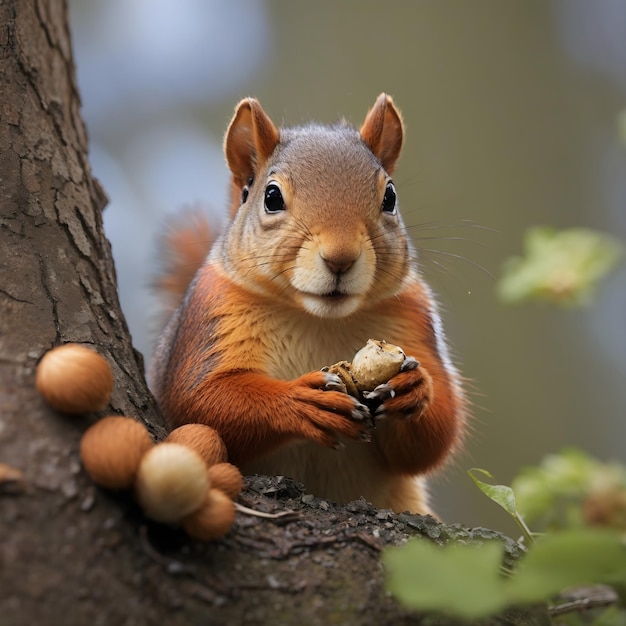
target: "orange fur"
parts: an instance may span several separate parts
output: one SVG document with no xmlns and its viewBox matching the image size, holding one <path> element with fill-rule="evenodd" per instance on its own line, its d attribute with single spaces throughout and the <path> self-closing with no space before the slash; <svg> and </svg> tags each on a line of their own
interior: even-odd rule
<svg viewBox="0 0 626 626">
<path fill-rule="evenodd" d="M 410 242 L 394 204 L 390 177 L 401 149 L 403 134 L 401 117 L 390 97 L 381 94 L 358 132 L 344 125 L 331 127 L 313 126 L 278 131 L 255 99 L 241 101 L 226 135 L 225 152 L 233 177 L 232 221 L 224 235 L 218 239 L 160 339 L 150 378 L 163 411 L 172 426 L 196 422 L 212 425 L 225 440 L 230 460 L 245 470 L 292 475 L 315 494 L 343 502 L 363 496 L 377 506 L 426 513 L 430 511 L 423 475 L 440 466 L 461 443 L 466 421 L 466 404 L 457 372 L 449 361 L 436 305 L 414 264 Z M 320 371 L 323 366 L 349 358 L 371 337 L 397 344 L 420 362 L 419 367 L 402 371 L 379 392 L 383 415 L 373 428 L 371 411 L 350 396 L 336 390 L 332 375 Z M 180 273 L 173 278 L 179 293 L 184 278 Z M 185 238 L 171 238 L 175 247 Z"/>
</svg>

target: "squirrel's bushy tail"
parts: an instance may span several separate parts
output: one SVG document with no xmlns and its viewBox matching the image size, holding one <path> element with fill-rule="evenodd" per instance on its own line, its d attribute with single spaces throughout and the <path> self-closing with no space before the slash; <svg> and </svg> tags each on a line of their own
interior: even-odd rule
<svg viewBox="0 0 626 626">
<path fill-rule="evenodd" d="M 196 272 L 202 265 L 214 241 L 219 233 L 219 229 L 211 225 L 206 211 L 199 207 L 187 207 L 167 220 L 159 242 L 159 250 L 160 270 L 152 284 L 162 298 L 167 309 L 174 310 L 181 303 Z"/>
</svg>

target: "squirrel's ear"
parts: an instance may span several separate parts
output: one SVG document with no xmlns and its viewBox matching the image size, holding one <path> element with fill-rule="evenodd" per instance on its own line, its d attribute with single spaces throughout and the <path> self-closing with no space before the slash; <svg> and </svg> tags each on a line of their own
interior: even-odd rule
<svg viewBox="0 0 626 626">
<path fill-rule="evenodd" d="M 279 140 L 279 132 L 262 108 L 258 101 L 253 98 L 246 98 L 237 105 L 234 116 L 227 130 L 224 142 L 224 150 L 227 162 L 236 183 L 243 187 L 250 178 L 254 178 L 256 170 L 268 159 L 273 152 Z"/>
<path fill-rule="evenodd" d="M 403 139 L 403 124 L 401 116 L 394 104 L 392 98 L 385 93 L 381 93 L 368 113 L 360 130 L 361 138 L 379 160 L 386 171 L 391 174 L 395 166 L 401 150 Z"/>
</svg>

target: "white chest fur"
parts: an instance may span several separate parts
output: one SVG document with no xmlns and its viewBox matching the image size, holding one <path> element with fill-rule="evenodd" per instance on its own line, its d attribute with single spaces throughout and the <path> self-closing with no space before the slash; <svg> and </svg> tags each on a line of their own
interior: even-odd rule
<svg viewBox="0 0 626 626">
<path fill-rule="evenodd" d="M 317 370 L 342 360 L 350 361 L 353 355 L 371 338 L 393 340 L 387 338 L 392 331 L 379 317 L 369 313 L 365 313 L 345 319 L 319 319 L 303 313 L 299 316 L 294 316 L 292 311 L 289 315 L 279 315 L 274 318 L 273 357 L 269 367 L 269 373 L 274 377 L 282 379 L 291 379 L 311 371 Z"/>
<path fill-rule="evenodd" d="M 393 477 L 388 474 L 374 438 L 370 443 L 342 439 L 345 448 L 338 450 L 331 449 L 309 442 L 295 442 L 244 466 L 244 472 L 287 475 L 303 483 L 309 492 L 334 501 L 344 503 L 363 496 L 378 507 L 391 507 L 394 499 L 393 491 L 402 480 L 406 492 L 406 482 L 413 479 Z M 273 377 L 288 380 L 342 360 L 350 360 L 356 351 L 370 338 L 393 340 L 394 329 L 377 315 L 363 313 L 348 319 L 317 319 L 305 314 L 295 320 L 292 311 L 290 315 L 275 313 L 272 325 L 274 329 L 273 346 L 280 345 L 280 349 L 274 353 L 281 355 L 271 363 L 268 372 Z"/>
</svg>

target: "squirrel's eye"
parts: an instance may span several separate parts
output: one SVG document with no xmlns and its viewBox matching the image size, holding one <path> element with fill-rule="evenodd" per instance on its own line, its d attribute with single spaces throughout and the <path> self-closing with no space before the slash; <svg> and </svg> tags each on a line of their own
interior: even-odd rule
<svg viewBox="0 0 626 626">
<path fill-rule="evenodd" d="M 393 183 L 388 182 L 386 188 L 381 208 L 382 212 L 390 214 L 394 214 L 396 211 L 396 192 Z"/>
<path fill-rule="evenodd" d="M 280 188 L 275 184 L 270 184 L 266 187 L 264 201 L 265 209 L 267 213 L 275 213 L 285 210 L 285 203 Z"/>
</svg>

